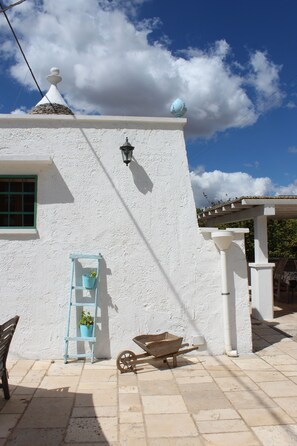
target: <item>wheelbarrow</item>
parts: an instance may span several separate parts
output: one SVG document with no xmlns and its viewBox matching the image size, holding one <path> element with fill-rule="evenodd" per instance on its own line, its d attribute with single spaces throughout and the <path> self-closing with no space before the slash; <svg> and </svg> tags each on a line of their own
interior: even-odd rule
<svg viewBox="0 0 297 446">
<path fill-rule="evenodd" d="M 144 363 L 151 357 L 162 359 L 165 363 L 168 358 L 173 357 L 173 367 L 177 367 L 177 356 L 182 355 L 191 351 L 199 349 L 199 345 L 194 345 L 188 348 L 189 344 L 187 343 L 182 343 L 183 339 L 168 332 L 165 332 L 160 334 L 156 334 L 140 335 L 133 338 L 134 342 L 146 352 L 141 354 L 136 354 L 132 351 L 128 350 L 124 350 L 118 354 L 116 364 L 121 373 L 132 372 L 130 371 L 136 372 L 136 365 Z"/>
</svg>

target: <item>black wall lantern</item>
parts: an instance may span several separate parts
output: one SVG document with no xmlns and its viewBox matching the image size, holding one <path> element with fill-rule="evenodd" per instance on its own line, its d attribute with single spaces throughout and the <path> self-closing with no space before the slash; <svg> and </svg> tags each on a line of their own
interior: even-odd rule
<svg viewBox="0 0 297 446">
<path fill-rule="evenodd" d="M 131 162 L 134 148 L 129 142 L 128 139 L 128 137 L 126 137 L 126 141 L 125 141 L 124 145 L 121 146 L 120 149 L 122 153 L 123 161 L 127 166 Z"/>
</svg>

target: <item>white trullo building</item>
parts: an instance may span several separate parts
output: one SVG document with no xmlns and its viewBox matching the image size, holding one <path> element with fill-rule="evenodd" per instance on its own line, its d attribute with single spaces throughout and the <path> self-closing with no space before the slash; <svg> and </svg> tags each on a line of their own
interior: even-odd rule
<svg viewBox="0 0 297 446">
<path fill-rule="evenodd" d="M 12 355 L 25 358 L 63 358 L 70 285 L 71 253 L 101 254 L 95 352 L 97 357 L 115 357 L 122 349 L 138 350 L 131 340 L 137 335 L 167 331 L 183 337 L 186 342 L 204 342 L 197 354 L 221 354 L 225 351 L 224 324 L 220 253 L 212 238 L 211 229 L 203 231 L 197 227 L 196 211 L 190 181 L 183 130 L 187 120 L 183 118 L 163 118 L 115 116 L 75 116 L 68 108 L 56 86 L 61 79 L 57 69 L 52 69 L 49 79 L 51 86 L 46 95 L 28 115 L 0 115 L 1 136 L 0 155 L 0 273 L 1 291 L 0 310 L 2 322 L 16 314 L 20 315 L 20 321 L 10 351 Z M 235 232 L 227 256 L 227 276 L 229 291 L 229 324 L 232 348 L 241 354 L 251 352 L 251 331 L 248 302 L 247 268 L 245 258 L 243 232 Z M 134 146 L 133 157 L 128 167 L 123 162 L 120 149 L 127 139 Z M 79 275 L 92 267 L 86 260 L 76 263 L 76 284 L 81 284 Z M 74 312 L 79 319 L 81 308 L 77 307 Z M 76 351 L 76 342 L 71 344 L 70 352 Z"/>
</svg>

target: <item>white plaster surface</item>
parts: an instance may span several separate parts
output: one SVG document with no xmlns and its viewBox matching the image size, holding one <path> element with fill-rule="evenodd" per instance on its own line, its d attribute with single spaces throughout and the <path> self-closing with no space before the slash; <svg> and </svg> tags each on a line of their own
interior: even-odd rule
<svg viewBox="0 0 297 446">
<path fill-rule="evenodd" d="M 69 254 L 75 252 L 103 255 L 101 274 L 96 353 L 98 357 L 114 357 L 123 349 L 139 350 L 131 339 L 140 334 L 168 331 L 184 337 L 186 342 L 201 334 L 207 342 L 197 354 L 221 354 L 224 350 L 220 263 L 220 255 L 209 233 L 200 233 L 197 226 L 196 213 L 190 181 L 183 133 L 184 119 L 81 117 L 0 115 L 1 140 L 0 147 L 2 156 L 31 156 L 36 154 L 54 159 L 51 165 L 30 164 L 0 164 L 0 174 L 38 174 L 37 234 L 0 234 L 0 272 L 1 294 L 0 305 L 1 323 L 15 314 L 20 314 L 20 321 L 9 352 L 13 356 L 28 358 L 59 358 L 63 357 L 69 289 L 70 267 Z M 237 234 L 229 250 L 228 264 L 231 306 L 232 338 L 240 354 L 251 352 L 251 335 L 248 302 L 247 268 L 244 253 L 243 234 Z M 127 136 L 134 147 L 134 161 L 127 168 L 123 163 L 119 148 Z"/>
</svg>

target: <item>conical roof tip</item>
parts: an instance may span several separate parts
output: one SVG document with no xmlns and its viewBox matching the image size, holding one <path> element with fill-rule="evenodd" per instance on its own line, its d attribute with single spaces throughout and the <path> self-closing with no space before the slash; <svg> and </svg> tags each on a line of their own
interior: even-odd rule
<svg viewBox="0 0 297 446">
<path fill-rule="evenodd" d="M 74 114 L 67 105 L 59 91 L 56 85 L 61 82 L 62 78 L 59 73 L 59 68 L 54 67 L 50 69 L 50 73 L 47 77 L 47 79 L 51 85 L 48 91 L 42 99 L 33 108 L 30 113 L 33 114 Z"/>
</svg>

